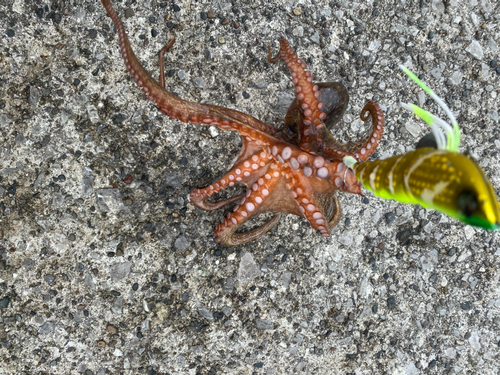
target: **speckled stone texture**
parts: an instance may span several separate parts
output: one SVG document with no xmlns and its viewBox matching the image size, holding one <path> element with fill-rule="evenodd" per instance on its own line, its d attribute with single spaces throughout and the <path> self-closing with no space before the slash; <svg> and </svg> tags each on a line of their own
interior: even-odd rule
<svg viewBox="0 0 500 375">
<path fill-rule="evenodd" d="M 6 374 L 421 374 L 498 374 L 500 367 L 500 337 L 499 234 L 468 228 L 442 215 L 421 208 L 378 199 L 365 190 L 365 197 L 342 194 L 343 218 L 328 240 L 313 231 L 304 219 L 286 214 L 277 226 L 256 242 L 231 248 L 217 246 L 212 233 L 225 211 L 203 212 L 189 204 L 188 193 L 223 176 L 240 151 L 241 140 L 237 134 L 168 120 L 143 95 L 123 67 L 115 30 L 98 0 L 5 0 L 0 3 L 0 374 Z M 410 150 L 427 131 L 426 125 L 401 109 L 399 100 L 412 102 L 443 115 L 431 100 L 395 67 L 404 62 L 443 98 L 460 119 L 464 137 L 460 150 L 474 152 L 498 192 L 500 185 L 499 79 L 500 12 L 494 0 L 302 1 L 115 0 L 114 4 L 140 60 L 156 78 L 159 70 L 157 53 L 173 35 L 178 40 L 166 57 L 167 88 L 187 100 L 227 106 L 247 113 L 279 127 L 295 92 L 285 64 L 267 64 L 267 43 L 277 52 L 279 38 L 285 36 L 319 81 L 343 81 L 352 96 L 343 127 L 334 133 L 346 141 L 364 130 L 358 115 L 368 99 L 380 102 L 388 123 L 376 156 L 385 157 Z"/>
</svg>

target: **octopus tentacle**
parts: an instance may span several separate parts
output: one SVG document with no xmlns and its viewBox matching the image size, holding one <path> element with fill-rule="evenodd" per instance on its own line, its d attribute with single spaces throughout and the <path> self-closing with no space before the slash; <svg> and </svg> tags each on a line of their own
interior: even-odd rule
<svg viewBox="0 0 500 375">
<path fill-rule="evenodd" d="M 202 193 L 200 189 L 195 189 L 190 194 L 190 199 L 191 203 L 201 209 L 208 211 L 216 210 L 231 203 L 236 202 L 242 199 L 245 195 L 245 193 L 240 194 L 233 197 L 215 202 L 209 202 L 208 200 L 209 196 Z"/>
<path fill-rule="evenodd" d="M 327 230 L 330 228 L 329 233 L 337 225 L 342 215 L 341 205 L 340 204 L 336 193 L 332 193 L 332 207 L 334 211 L 328 223 Z"/>
<path fill-rule="evenodd" d="M 109 0 L 100 0 L 116 27 L 119 39 L 120 50 L 127 69 L 133 77 L 137 84 L 147 95 L 149 100 L 154 101 L 158 106 L 163 108 L 169 112 L 176 108 L 177 113 L 193 114 L 200 115 L 209 113 L 208 109 L 204 106 L 200 104 L 188 102 L 177 97 L 163 88 L 157 81 L 155 81 L 138 60 L 132 49 L 123 25 L 116 12 L 113 8 Z"/>
<path fill-rule="evenodd" d="M 299 148 L 284 142 L 275 142 L 272 147 L 268 146 L 267 149 L 267 153 L 282 165 L 289 166 L 294 170 L 301 172 L 304 176 L 308 178 L 313 176 L 318 178 L 331 180 L 335 184 L 336 188 L 341 189 L 343 186 L 343 177 L 346 167 L 344 163 L 338 159 L 331 161 L 313 153 L 307 153 Z"/>
<path fill-rule="evenodd" d="M 271 57 L 270 46 L 268 46 L 268 62 L 273 63 L 282 58 L 291 71 L 292 81 L 295 86 L 296 98 L 302 115 L 300 124 L 301 142 L 301 147 L 305 148 L 309 147 L 311 150 L 315 150 L 322 142 L 318 131 L 324 127 L 323 121 L 327 116 L 322 110 L 326 105 L 317 99 L 322 95 L 318 85 L 312 85 L 313 78 L 310 71 L 306 71 L 306 66 L 305 62 L 298 58 L 286 39 L 280 39 L 280 49 L 278 53 L 275 57 Z"/>
<path fill-rule="evenodd" d="M 206 105 L 188 101 L 179 98 L 165 89 L 163 59 L 163 54 L 171 48 L 176 38 L 171 40 L 167 45 L 160 53 L 160 83 L 153 79 L 140 63 L 132 49 L 123 25 L 111 4 L 110 0 L 100 0 L 112 20 L 116 28 L 119 40 L 120 50 L 127 69 L 134 79 L 137 84 L 147 96 L 149 100 L 153 101 L 161 112 L 173 119 L 178 119 L 183 122 L 190 122 L 194 124 L 203 124 L 210 125 L 212 122 L 216 124 L 223 120 L 235 122 L 247 128 L 253 128 L 266 133 L 273 134 L 277 132 L 277 129 L 258 120 L 253 117 L 238 111 L 212 105 Z"/>
<path fill-rule="evenodd" d="M 162 88 L 165 88 L 165 83 L 164 62 L 164 54 L 172 47 L 176 40 L 174 36 L 167 44 L 159 53 L 159 62 L 160 68 L 159 79 L 159 83 Z"/>
<path fill-rule="evenodd" d="M 355 194 L 362 195 L 361 188 L 361 183 L 356 177 L 352 169 L 347 169 L 344 175 L 344 186 L 342 190 L 341 188 L 342 191 L 349 192 Z"/>
<path fill-rule="evenodd" d="M 367 160 L 370 155 L 373 154 L 378 146 L 378 142 L 381 138 L 384 130 L 384 115 L 378 103 L 371 101 L 369 101 L 364 107 L 360 115 L 361 121 L 366 121 L 371 118 L 372 122 L 371 128 L 361 140 L 357 142 L 348 142 L 344 144 L 341 143 L 332 138 L 327 140 L 321 147 L 321 154 L 322 154 L 329 158 L 334 158 L 343 157 L 348 155 L 353 156 L 358 160 Z"/>
<path fill-rule="evenodd" d="M 225 227 L 215 231 L 216 241 L 221 244 L 230 245 L 238 245 L 258 239 L 260 237 L 275 226 L 281 218 L 281 213 L 275 213 L 269 221 L 262 225 L 258 227 L 248 231 L 240 233 L 235 233 L 237 228 Z"/>
<path fill-rule="evenodd" d="M 255 182 L 247 191 L 240 204 L 234 208 L 233 212 L 228 213 L 226 218 L 216 227 L 215 232 L 216 239 L 218 243 L 233 245 L 243 243 L 238 241 L 250 241 L 249 236 L 259 236 L 276 224 L 279 219 L 276 215 L 266 224 L 251 231 L 242 233 L 235 233 L 247 220 L 258 215 L 269 211 L 271 201 L 270 194 L 275 191 L 277 186 L 282 180 L 282 175 L 280 171 L 280 167 L 272 162 L 269 172 Z"/>
<path fill-rule="evenodd" d="M 372 122 L 372 129 L 368 133 L 366 137 L 352 147 L 352 150 L 357 150 L 355 156 L 359 161 L 367 160 L 370 155 L 373 154 L 378 146 L 378 141 L 382 138 L 382 134 L 384 130 L 385 121 L 385 117 L 378 103 L 370 101 L 364 106 L 359 118 L 363 121 L 367 121 L 371 116 Z"/>
<path fill-rule="evenodd" d="M 303 217 L 309 221 L 311 227 L 321 232 L 325 237 L 329 237 L 331 231 L 338 221 L 340 217 L 340 205 L 334 191 L 333 194 L 314 193 L 315 190 L 321 190 L 321 184 L 311 184 L 311 182 L 299 175 L 295 174 L 291 179 L 287 187 L 290 189 L 293 196 Z"/>
<path fill-rule="evenodd" d="M 195 189 L 190 194 L 191 203 L 200 208 L 207 210 L 214 210 L 244 197 L 244 194 L 214 203 L 208 201 L 208 198 L 214 194 L 219 192 L 228 186 L 232 187 L 237 183 L 241 183 L 249 187 L 267 172 L 269 166 L 272 161 L 272 157 L 262 150 L 258 150 L 249 156 L 244 152 L 233 166 L 229 172 L 220 179 L 207 187 L 202 189 Z"/>
<path fill-rule="evenodd" d="M 324 156 L 322 150 L 323 144 L 338 145 L 338 147 L 331 147 L 336 149 L 340 148 L 337 157 L 340 159 L 347 155 L 352 155 L 347 151 L 342 151 L 343 144 L 337 141 L 329 131 L 340 121 L 348 105 L 349 97 L 347 90 L 344 85 L 339 82 L 316 83 L 321 93 L 322 100 L 325 105 L 323 112 L 327 115 L 324 121 L 325 127 L 320 130 L 320 138 L 323 142 L 315 152 Z M 300 106 L 296 98 L 292 102 L 285 117 L 285 124 L 280 131 L 280 135 L 289 142 L 297 146 L 302 147 L 301 142 L 301 135 L 299 129 L 300 115 Z"/>
</svg>

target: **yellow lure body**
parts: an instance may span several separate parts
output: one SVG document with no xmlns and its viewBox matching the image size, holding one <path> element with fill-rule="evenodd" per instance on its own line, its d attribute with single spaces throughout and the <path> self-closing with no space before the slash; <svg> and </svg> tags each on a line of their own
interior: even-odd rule
<svg viewBox="0 0 500 375">
<path fill-rule="evenodd" d="M 367 161 L 353 164 L 352 168 L 357 177 L 365 188 L 371 191 L 377 196 L 387 199 L 393 199 L 403 203 L 419 204 L 424 207 L 437 210 L 468 224 L 488 229 L 498 229 L 500 224 L 500 207 L 494 189 L 482 170 L 472 158 L 457 152 L 433 148 L 423 148 L 383 160 Z"/>
</svg>

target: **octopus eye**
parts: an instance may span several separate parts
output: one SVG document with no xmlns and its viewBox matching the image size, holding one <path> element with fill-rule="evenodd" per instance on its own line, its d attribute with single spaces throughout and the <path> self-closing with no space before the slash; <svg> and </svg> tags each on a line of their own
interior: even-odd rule
<svg viewBox="0 0 500 375">
<path fill-rule="evenodd" d="M 286 127 L 285 130 L 287 134 L 290 138 L 294 138 L 296 136 L 296 132 L 290 127 Z"/>
<path fill-rule="evenodd" d="M 470 217 L 477 210 L 478 206 L 478 202 L 477 197 L 473 192 L 469 191 L 466 190 L 461 193 L 458 198 L 458 206 L 460 210 L 460 211 L 464 213 L 466 217 Z"/>
</svg>

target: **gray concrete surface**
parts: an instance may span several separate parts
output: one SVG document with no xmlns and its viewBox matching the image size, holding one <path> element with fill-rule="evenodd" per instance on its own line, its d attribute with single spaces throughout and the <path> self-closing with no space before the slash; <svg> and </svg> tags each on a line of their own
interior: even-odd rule
<svg viewBox="0 0 500 375">
<path fill-rule="evenodd" d="M 0 374 L 461 374 L 499 374 L 500 329 L 499 234 L 466 227 L 442 215 L 420 208 L 379 199 L 366 192 L 368 203 L 358 196 L 342 195 L 343 218 L 328 240 L 313 232 L 304 220 L 289 215 L 259 241 L 233 248 L 218 247 L 212 233 L 224 212 L 202 212 L 189 204 L 188 192 L 221 177 L 238 155 L 241 140 L 237 134 L 172 121 L 159 114 L 132 82 L 119 55 L 116 33 L 99 2 L 86 0 L 3 0 L 0 11 Z M 425 124 L 404 112 L 397 103 L 403 99 L 440 113 L 395 66 L 403 61 L 447 101 L 460 120 L 464 136 L 461 149 L 474 152 L 498 192 L 500 186 L 499 75 L 500 13 L 494 0 L 264 1 L 114 1 L 137 54 L 148 70 L 158 75 L 157 51 L 175 34 L 178 41 L 167 58 L 168 88 L 186 99 L 236 108 L 279 127 L 294 90 L 285 64 L 267 64 L 267 43 L 276 51 L 279 37 L 285 36 L 321 82 L 340 80 L 350 89 L 351 101 L 344 127 L 336 133 L 342 140 L 357 136 L 364 127 L 357 116 L 367 99 L 379 101 L 385 111 L 388 126 L 377 155 L 383 157 L 410 150 L 427 131 Z"/>
</svg>

